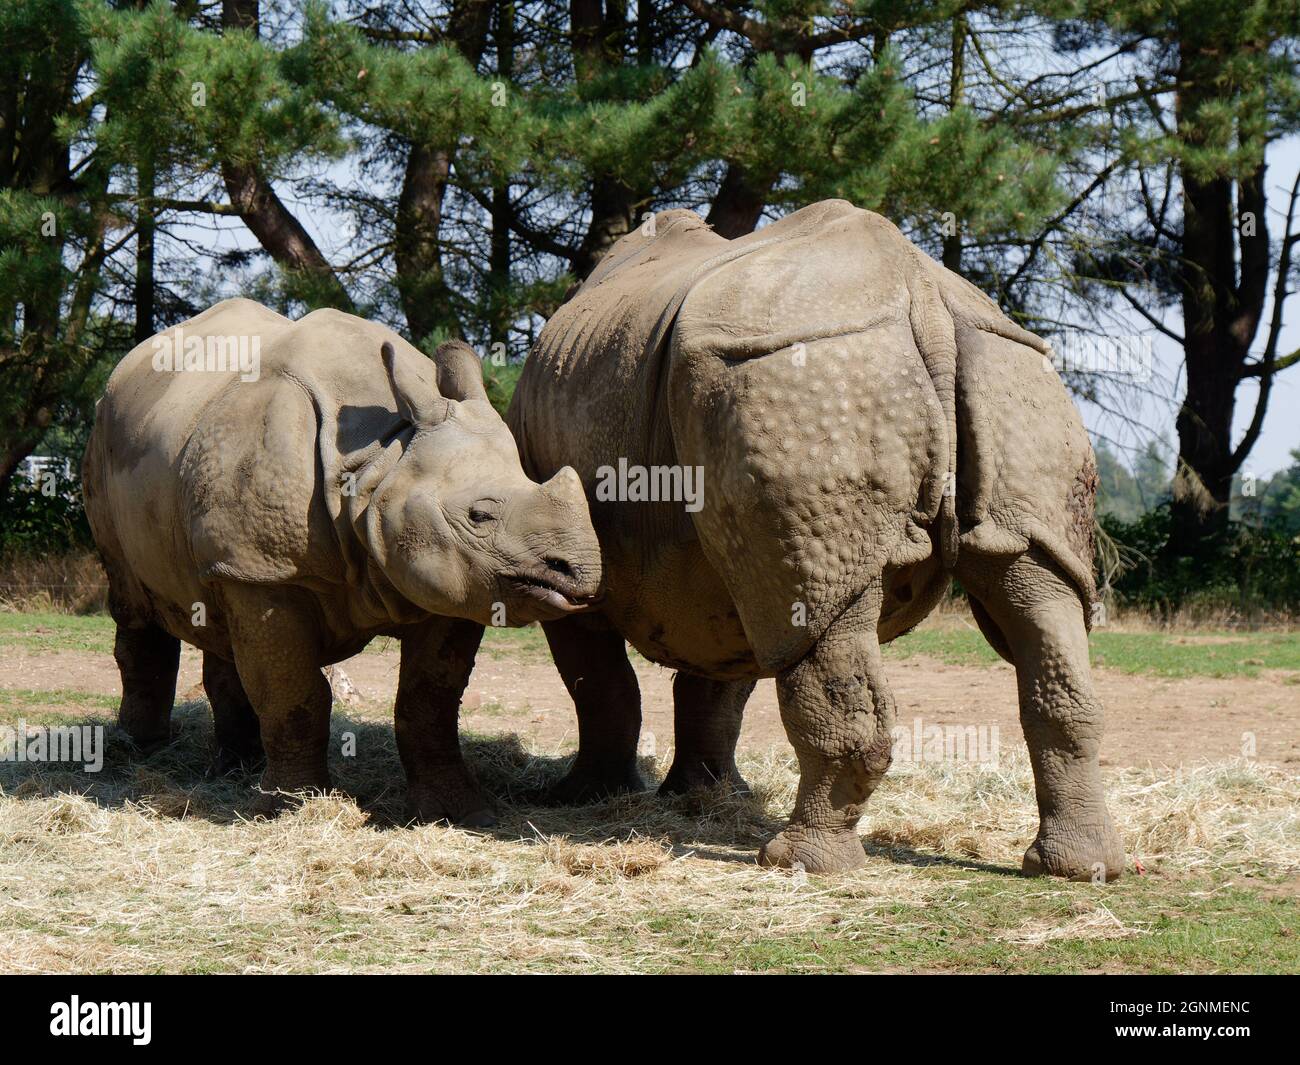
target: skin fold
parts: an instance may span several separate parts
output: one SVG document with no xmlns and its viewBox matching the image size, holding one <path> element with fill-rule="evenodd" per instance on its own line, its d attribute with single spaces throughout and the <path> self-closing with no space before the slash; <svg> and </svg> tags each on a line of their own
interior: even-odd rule
<svg viewBox="0 0 1300 1065">
<path fill-rule="evenodd" d="M 1087 633 L 1095 591 L 1092 570 L 1095 463 L 1085 431 L 1040 339 L 1012 324 L 986 296 L 918 251 L 885 219 L 840 201 L 825 201 L 734 241 L 721 238 L 689 211 L 668 211 L 621 240 L 547 325 L 525 367 L 508 418 L 529 475 L 543 478 L 572 465 L 586 490 L 602 553 L 604 592 L 598 611 L 544 623 L 548 642 L 577 708 L 581 751 L 553 798 L 578 802 L 641 785 L 634 762 L 641 706 L 624 639 L 647 658 L 675 669 L 675 758 L 662 790 L 674 792 L 724 779 L 743 787 L 733 758 L 745 701 L 757 678 L 775 677 L 784 727 L 798 758 L 802 778 L 790 824 L 761 849 L 761 862 L 825 872 L 849 869 L 866 861 L 856 827 L 868 798 L 889 767 L 895 710 L 879 647 L 914 626 L 937 604 L 954 575 L 963 582 L 985 637 L 1016 667 L 1024 732 L 1034 768 L 1041 825 L 1022 863 L 1025 873 L 1091 879 L 1118 877 L 1124 857 L 1102 796 L 1098 765 L 1103 713 L 1088 676 Z M 689 466 L 703 471 L 703 506 L 692 512 L 682 502 L 600 498 L 601 471 L 622 461 L 644 467 Z"/>
<path fill-rule="evenodd" d="M 82 472 L 87 514 L 106 569 L 123 689 L 119 723 L 143 749 L 167 742 L 181 640 L 203 650 L 203 683 L 214 711 L 217 773 L 266 756 L 262 787 L 273 807 L 282 793 L 331 786 L 326 762 L 332 694 L 321 667 L 354 655 L 373 637 L 387 634 L 402 641 L 395 729 L 413 818 L 483 825 L 492 819 L 491 805 L 463 765 L 455 727 L 459 703 L 485 624 L 519 625 L 575 614 L 590 605 L 601 583 L 600 554 L 580 482 L 572 469 L 560 469 L 542 485 L 525 477 L 512 436 L 486 399 L 477 356 L 462 343 L 444 344 L 431 361 L 385 327 L 333 310 L 317 311 L 294 323 L 248 300 L 230 300 L 136 348 L 119 363 L 100 401 Z M 184 335 L 189 341 L 238 337 L 261 357 L 254 369 L 198 365 L 178 371 L 159 361 L 160 344 Z"/>
</svg>

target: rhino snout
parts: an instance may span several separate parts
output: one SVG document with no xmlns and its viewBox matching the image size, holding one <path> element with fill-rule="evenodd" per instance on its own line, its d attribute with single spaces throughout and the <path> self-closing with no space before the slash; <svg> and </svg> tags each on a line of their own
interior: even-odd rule
<svg viewBox="0 0 1300 1065">
<path fill-rule="evenodd" d="M 597 602 L 600 593 L 601 573 L 599 544 L 590 522 L 585 494 L 577 474 L 567 466 L 541 487 L 543 499 L 541 528 L 535 528 L 525 537 L 529 547 L 528 554 L 504 579 L 518 593 L 560 613 L 567 613 L 589 608 Z"/>
</svg>

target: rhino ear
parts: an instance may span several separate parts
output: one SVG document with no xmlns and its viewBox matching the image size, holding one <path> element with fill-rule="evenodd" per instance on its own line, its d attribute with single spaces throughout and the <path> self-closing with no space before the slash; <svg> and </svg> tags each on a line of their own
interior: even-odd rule
<svg viewBox="0 0 1300 1065">
<path fill-rule="evenodd" d="M 437 367 L 439 392 L 448 400 L 488 400 L 483 380 L 481 360 L 471 347 L 462 341 L 454 340 L 440 344 L 433 357 Z"/>
<path fill-rule="evenodd" d="M 399 358 L 392 343 L 385 341 L 381 347 L 381 355 L 400 416 L 417 427 L 431 427 L 444 421 L 449 412 L 449 403 L 435 390 L 431 389 L 421 380 L 407 360 Z"/>
</svg>

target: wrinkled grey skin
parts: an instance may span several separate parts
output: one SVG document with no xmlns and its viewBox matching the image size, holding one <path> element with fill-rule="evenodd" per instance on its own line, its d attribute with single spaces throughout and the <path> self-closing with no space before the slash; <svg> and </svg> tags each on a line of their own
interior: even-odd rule
<svg viewBox="0 0 1300 1065">
<path fill-rule="evenodd" d="M 1097 765 L 1103 715 L 1089 676 L 1087 630 L 1093 597 L 1092 526 L 1096 473 L 1087 434 L 1039 339 L 1013 325 L 984 295 L 919 252 L 886 219 L 830 200 L 732 242 L 715 235 L 691 211 L 663 211 L 652 228 L 624 237 L 546 327 L 526 366 L 508 417 L 529 474 L 542 477 L 571 464 L 583 479 L 603 554 L 605 593 L 598 613 L 545 623 L 547 638 L 578 711 L 581 749 L 556 798 L 577 801 L 640 785 L 635 766 L 640 698 L 623 639 L 651 660 L 675 668 L 675 758 L 662 790 L 672 793 L 725 778 L 743 786 L 733 760 L 743 707 L 757 677 L 775 677 L 783 723 L 799 760 L 801 781 L 790 824 L 761 850 L 761 862 L 825 872 L 853 868 L 866 860 L 856 828 L 865 803 L 889 767 L 895 711 L 879 646 L 916 625 L 939 601 L 954 573 L 969 592 L 978 624 L 993 646 L 1017 668 L 1023 727 L 1035 774 L 1041 826 L 1023 861 L 1025 873 L 1096 879 L 1119 876 L 1124 854 L 1106 808 Z M 601 501 L 595 494 L 600 469 L 622 459 L 633 465 L 696 465 L 704 470 L 704 506 L 692 514 L 679 502 Z"/>
<path fill-rule="evenodd" d="M 456 731 L 459 701 L 485 623 L 519 625 L 584 610 L 601 584 L 599 552 L 579 480 L 570 468 L 537 485 L 523 474 L 514 441 L 484 394 L 479 360 L 465 344 L 444 344 L 432 362 L 389 329 L 333 310 L 317 311 L 294 323 L 246 299 L 220 303 L 180 327 L 186 337 L 256 337 L 261 357 L 256 381 L 235 372 L 159 370 L 154 340 L 136 347 L 117 367 L 100 402 L 83 469 L 87 515 L 107 571 L 123 692 L 119 723 L 144 748 L 167 741 L 181 640 L 204 651 L 203 680 L 214 711 L 218 772 L 266 754 L 262 790 L 273 793 L 330 787 L 326 759 L 332 694 L 320 667 L 354 655 L 375 635 L 396 636 L 402 645 L 395 722 L 412 817 L 481 825 L 491 820 L 491 807 L 462 762 Z"/>
</svg>

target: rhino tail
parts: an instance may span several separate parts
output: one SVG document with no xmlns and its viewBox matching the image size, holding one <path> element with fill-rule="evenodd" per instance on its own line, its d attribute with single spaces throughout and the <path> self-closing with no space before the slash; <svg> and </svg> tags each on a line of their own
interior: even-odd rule
<svg viewBox="0 0 1300 1065">
<path fill-rule="evenodd" d="M 957 347 L 953 320 L 930 270 L 920 263 L 909 280 L 910 298 L 909 318 L 915 344 L 920 353 L 940 407 L 945 430 L 944 467 L 932 470 L 924 488 L 920 508 L 928 518 L 938 517 L 940 554 L 945 567 L 951 569 L 956 563 L 959 531 L 956 510 L 957 437 L 956 400 Z M 913 252 L 919 260 L 925 257 L 922 252 Z"/>
</svg>

